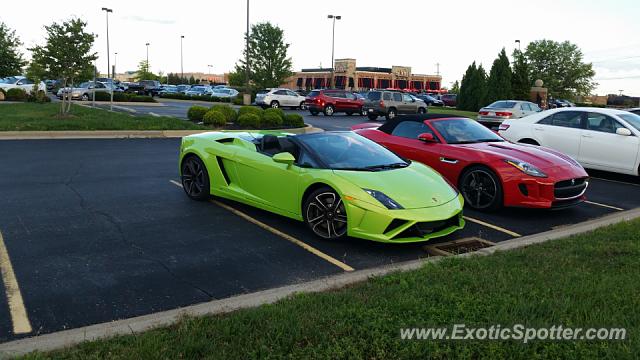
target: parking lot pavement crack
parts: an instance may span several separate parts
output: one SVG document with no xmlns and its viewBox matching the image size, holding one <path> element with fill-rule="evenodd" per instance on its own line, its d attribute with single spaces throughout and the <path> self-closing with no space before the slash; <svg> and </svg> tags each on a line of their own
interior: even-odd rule
<svg viewBox="0 0 640 360">
<path fill-rule="evenodd" d="M 92 215 L 102 217 L 115 228 L 122 242 L 134 249 L 144 258 L 149 261 L 155 263 L 161 267 L 172 277 L 178 281 L 183 283 L 199 291 L 210 299 L 217 299 L 213 294 L 193 283 L 180 277 L 174 273 L 172 269 L 161 261 L 148 254 L 142 247 L 128 240 L 120 224 L 114 216 L 105 212 L 94 209 L 87 205 L 87 202 L 85 198 L 73 185 L 73 179 L 79 175 L 82 166 L 79 166 L 75 173 L 64 183 L 67 188 L 76 195 L 76 196 L 80 201 L 80 208 Z"/>
</svg>

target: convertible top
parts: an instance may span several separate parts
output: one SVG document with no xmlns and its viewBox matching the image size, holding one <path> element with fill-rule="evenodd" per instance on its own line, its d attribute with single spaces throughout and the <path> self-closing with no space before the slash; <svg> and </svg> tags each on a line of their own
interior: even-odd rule
<svg viewBox="0 0 640 360">
<path fill-rule="evenodd" d="M 452 115 L 444 114 L 418 114 L 414 115 L 407 115 L 399 116 L 391 120 L 386 121 L 383 125 L 377 129 L 386 133 L 391 134 L 392 132 L 398 124 L 405 121 L 424 122 L 425 120 L 429 120 L 447 118 L 464 118 L 464 117 Z"/>
</svg>

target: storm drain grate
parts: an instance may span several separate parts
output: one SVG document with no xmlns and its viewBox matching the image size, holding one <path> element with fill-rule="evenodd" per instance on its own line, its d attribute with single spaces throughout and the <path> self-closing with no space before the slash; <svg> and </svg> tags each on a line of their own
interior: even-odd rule
<svg viewBox="0 0 640 360">
<path fill-rule="evenodd" d="M 473 252 L 496 245 L 495 243 L 475 237 L 471 237 L 457 240 L 429 245 L 424 246 L 424 250 L 431 256 L 450 256 Z"/>
</svg>

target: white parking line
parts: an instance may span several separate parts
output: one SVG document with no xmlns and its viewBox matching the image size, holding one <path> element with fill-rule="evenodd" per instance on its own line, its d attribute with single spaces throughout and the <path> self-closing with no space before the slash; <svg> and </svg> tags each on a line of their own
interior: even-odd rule
<svg viewBox="0 0 640 360">
<path fill-rule="evenodd" d="M 252 217 L 230 206 L 215 200 L 211 199 L 210 202 L 221 207 L 266 230 L 294 244 L 315 255 L 348 272 L 354 271 L 355 269 L 348 265 L 299 240 Z M 179 187 L 183 187 L 181 183 L 174 180 L 170 180 L 171 183 Z"/>
<path fill-rule="evenodd" d="M 613 206 L 595 202 L 589 201 L 584 201 L 584 203 L 602 207 L 611 209 L 619 211 L 624 211 L 625 209 Z"/>
<path fill-rule="evenodd" d="M 155 117 L 159 117 L 161 116 L 153 112 L 149 112 L 148 114 Z"/>
<path fill-rule="evenodd" d="M 16 334 L 21 334 L 30 333 L 32 330 L 24 304 L 22 295 L 16 278 L 4 240 L 1 231 L 0 233 L 0 271 L 4 285 L 13 326 L 13 332 Z"/>
<path fill-rule="evenodd" d="M 121 106 L 113 105 L 112 107 L 116 109 L 118 109 L 134 113 L 138 112 L 137 111 L 137 110 Z"/>
<path fill-rule="evenodd" d="M 467 217 L 469 216 L 464 216 L 464 219 L 471 222 L 490 228 L 497 231 L 502 232 L 509 235 L 513 237 L 521 237 L 521 235 L 517 233 L 512 231 L 492 224 L 473 218 Z"/>
</svg>

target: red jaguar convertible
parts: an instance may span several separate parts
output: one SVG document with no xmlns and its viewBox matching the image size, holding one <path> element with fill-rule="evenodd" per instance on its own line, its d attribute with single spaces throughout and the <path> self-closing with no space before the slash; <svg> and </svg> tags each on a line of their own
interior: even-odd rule
<svg viewBox="0 0 640 360">
<path fill-rule="evenodd" d="M 588 176 L 582 166 L 569 156 L 547 148 L 508 142 L 495 133 L 473 120 L 449 115 L 426 114 L 399 117 L 383 124 L 375 123 L 366 123 L 353 126 L 352 130 L 386 147 L 402 157 L 417 161 L 432 167 L 457 187 L 464 197 L 467 205 L 478 210 L 491 210 L 506 206 L 541 208 L 556 208 L 574 205 L 585 200 L 585 193 L 588 186 Z"/>
</svg>

